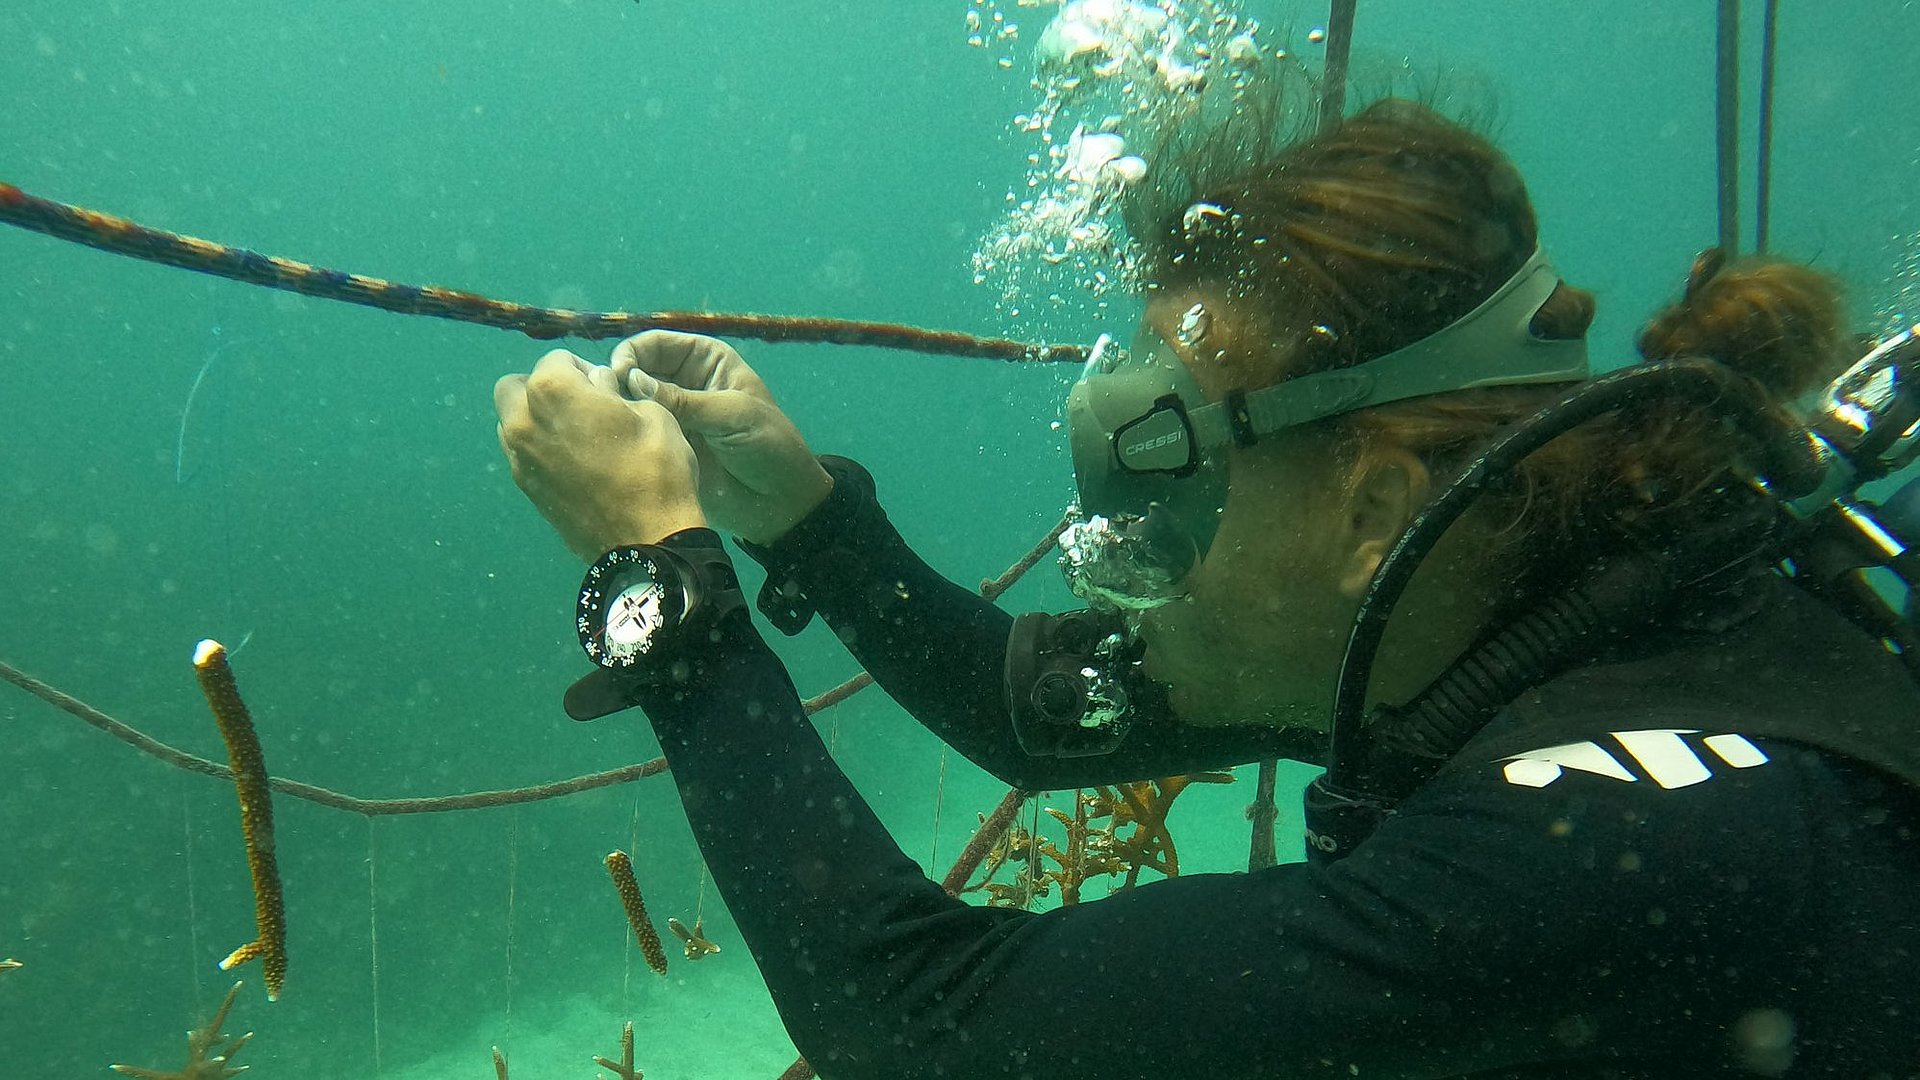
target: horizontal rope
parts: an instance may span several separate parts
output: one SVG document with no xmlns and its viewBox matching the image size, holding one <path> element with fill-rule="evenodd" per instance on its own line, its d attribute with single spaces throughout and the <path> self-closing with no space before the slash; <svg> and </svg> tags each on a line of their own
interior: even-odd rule
<svg viewBox="0 0 1920 1080">
<path fill-rule="evenodd" d="M 372 816 L 447 812 L 529 803 L 634 781 L 668 771 L 664 756 L 637 764 L 526 787 L 435 796 L 372 799 L 358 797 L 284 777 L 269 777 L 269 788 L 278 793 L 341 810 Z M 231 781 L 230 767 L 166 744 L 1 660 L 0 681 L 5 681 L 147 755 L 184 771 Z M 981 583 L 980 592 L 986 599 L 996 599 L 1051 550 L 1067 521 L 1061 520 L 1025 555 L 999 576 Z M 865 671 L 802 703 L 809 716 L 835 705 L 872 684 L 872 677 Z"/>
<path fill-rule="evenodd" d="M 144 226 L 131 220 L 32 195 L 10 184 L 0 183 L 0 221 L 37 233 L 124 256 L 265 287 L 405 314 L 447 319 L 513 330 L 540 341 L 569 337 L 598 341 L 658 329 L 764 341 L 869 346 L 930 354 L 1024 362 L 1083 363 L 1089 350 L 1078 345 L 1043 345 L 879 322 L 756 314 L 679 311 L 599 312 L 533 306 L 440 287 L 412 285 L 308 264 Z"/>
</svg>

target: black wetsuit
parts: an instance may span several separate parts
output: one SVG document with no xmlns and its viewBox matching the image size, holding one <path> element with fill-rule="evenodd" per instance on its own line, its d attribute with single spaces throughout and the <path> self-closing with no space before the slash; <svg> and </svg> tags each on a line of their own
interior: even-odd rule
<svg viewBox="0 0 1920 1080">
<path fill-rule="evenodd" d="M 687 689 L 649 691 L 646 702 L 700 844 L 796 1045 L 826 1078 L 1521 1077 L 1920 1077 L 1920 692 L 1876 642 L 1784 584 L 1768 609 L 1727 635 L 1651 642 L 1641 655 L 1575 671 L 1517 701 L 1350 856 L 1327 867 L 1296 863 L 1251 873 L 1188 875 L 1042 914 L 972 906 L 949 897 L 902 853 L 826 752 L 781 666 L 743 612 L 729 620 Z M 1106 760 L 1036 760 L 1020 754 L 1001 703 L 1001 668 L 1010 617 L 928 570 L 888 525 L 858 467 L 837 464 L 835 494 L 764 559 L 810 601 L 899 703 L 986 769 L 1023 788 L 1053 789 L 1217 767 L 1268 751 L 1149 724 Z"/>
</svg>

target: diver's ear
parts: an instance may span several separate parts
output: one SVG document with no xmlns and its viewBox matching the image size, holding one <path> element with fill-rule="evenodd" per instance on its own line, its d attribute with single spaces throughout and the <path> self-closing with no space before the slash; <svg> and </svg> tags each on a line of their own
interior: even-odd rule
<svg viewBox="0 0 1920 1080">
<path fill-rule="evenodd" d="M 1345 502 L 1343 555 L 1339 564 L 1338 585 L 1342 594 L 1357 600 L 1365 594 L 1374 574 L 1413 517 L 1427 501 L 1432 481 L 1430 470 L 1416 456 L 1402 449 L 1371 452 L 1356 468 Z"/>
</svg>

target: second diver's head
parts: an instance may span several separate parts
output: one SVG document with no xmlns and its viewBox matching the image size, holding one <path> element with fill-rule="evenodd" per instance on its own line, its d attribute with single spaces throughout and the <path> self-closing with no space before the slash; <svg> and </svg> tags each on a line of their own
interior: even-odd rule
<svg viewBox="0 0 1920 1080">
<path fill-rule="evenodd" d="M 1534 213 L 1519 173 L 1488 140 L 1418 104 L 1389 99 L 1193 191 L 1181 206 L 1135 232 L 1146 250 L 1147 309 L 1132 351 L 1077 384 L 1069 405 L 1083 512 L 1126 521 L 1162 552 L 1162 596 L 1126 597 L 1139 583 L 1123 573 L 1111 596 L 1136 612 L 1151 675 L 1169 687 L 1186 722 L 1323 725 L 1348 631 L 1375 569 L 1444 478 L 1501 428 L 1531 414 L 1588 374 L 1584 337 L 1594 311 L 1591 295 L 1561 283 L 1540 250 Z M 1582 429 L 1535 455 L 1446 537 L 1424 562 L 1387 632 L 1372 688 L 1384 701 L 1410 698 L 1459 655 L 1498 612 L 1537 588 L 1572 541 L 1622 517 L 1656 515 L 1728 463 L 1729 449 L 1693 417 L 1641 416 Z M 1799 327 L 1782 368 L 1810 377 L 1831 364 L 1840 343 L 1837 305 L 1824 281 L 1796 267 L 1721 274 L 1736 296 L 1713 311 L 1698 303 L 1678 306 L 1642 338 L 1646 355 L 1710 355 L 1731 363 L 1754 342 Z M 1079 583 L 1101 592 L 1099 558 Z M 1799 388 L 1767 379 L 1782 396 Z"/>
</svg>

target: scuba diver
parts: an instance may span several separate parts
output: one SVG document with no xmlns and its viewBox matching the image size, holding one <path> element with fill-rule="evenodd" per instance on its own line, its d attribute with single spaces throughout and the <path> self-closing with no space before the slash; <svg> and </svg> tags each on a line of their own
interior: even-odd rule
<svg viewBox="0 0 1920 1080">
<path fill-rule="evenodd" d="M 1864 461 L 1920 450 L 1920 417 L 1874 431 L 1875 408 L 1914 388 L 1913 341 L 1829 387 L 1854 356 L 1833 287 L 1806 267 L 1705 257 L 1637 342 L 1647 362 L 1596 378 L 1584 342 L 1594 305 L 1547 261 L 1521 176 L 1490 142 L 1423 106 L 1389 98 L 1194 191 L 1185 206 L 1140 226 L 1146 316 L 1130 349 L 1100 345 L 1067 403 L 1081 515 L 1062 537 L 1063 562 L 1087 612 L 1014 617 L 931 570 L 892 528 L 859 464 L 814 454 L 737 352 L 712 339 L 656 331 L 622 342 L 605 366 L 557 350 L 496 387 L 501 442 L 518 485 L 585 561 L 576 628 L 594 666 L 564 698 L 576 720 L 639 706 L 654 725 L 703 853 L 797 1048 L 826 1077 L 1920 1077 L 1920 701 L 1909 629 L 1851 589 L 1813 523 L 1872 536 Z M 786 634 L 819 615 L 894 699 L 948 743 L 1009 784 L 1036 792 L 1188 773 L 1283 756 L 1330 766 L 1308 794 L 1308 860 L 1244 873 L 1184 875 L 1043 913 L 970 905 L 944 892 L 899 848 L 827 753 L 781 664 L 759 635 L 716 528 L 732 532 L 768 573 L 757 607 Z M 1852 428 L 1809 437 L 1805 396 L 1823 388 Z"/>
</svg>

